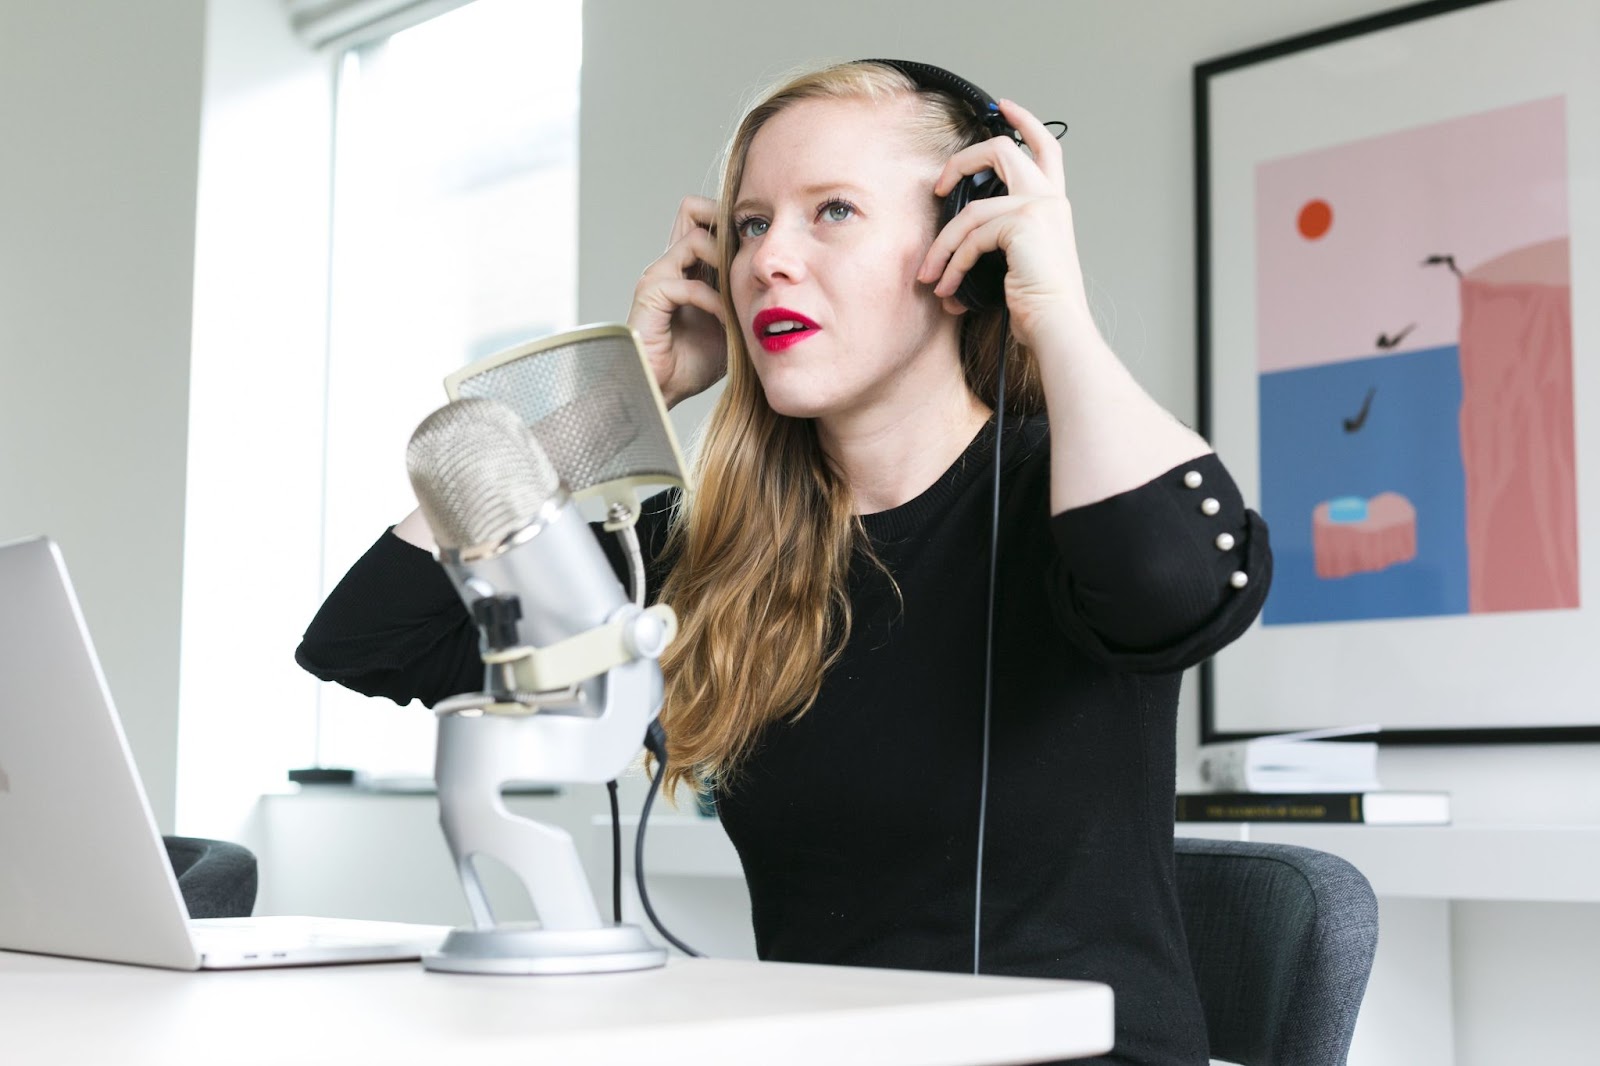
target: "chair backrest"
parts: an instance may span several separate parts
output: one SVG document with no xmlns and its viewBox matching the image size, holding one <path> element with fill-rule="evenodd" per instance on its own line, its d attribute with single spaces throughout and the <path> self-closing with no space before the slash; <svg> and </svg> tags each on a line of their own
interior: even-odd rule
<svg viewBox="0 0 1600 1066">
<path fill-rule="evenodd" d="M 1211 1056 L 1248 1066 L 1344 1066 L 1378 942 L 1377 900 L 1366 878 L 1346 860 L 1315 850 L 1291 845 L 1181 838 L 1175 840 L 1178 891 L 1191 963 L 1207 1020 Z"/>
<path fill-rule="evenodd" d="M 241 845 L 217 840 L 172 836 L 163 836 L 164 842 L 190 918 L 248 917 L 252 913 L 258 886 L 257 862 L 253 853 Z"/>
</svg>

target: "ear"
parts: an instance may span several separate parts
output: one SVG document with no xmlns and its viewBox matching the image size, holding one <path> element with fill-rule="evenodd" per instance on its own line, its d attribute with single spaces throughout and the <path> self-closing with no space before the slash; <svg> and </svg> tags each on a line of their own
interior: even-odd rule
<svg viewBox="0 0 1600 1066">
<path fill-rule="evenodd" d="M 953 296 L 946 297 L 941 300 L 941 306 L 946 313 L 954 317 L 959 317 L 967 313 L 969 309 L 965 304 Z"/>
</svg>

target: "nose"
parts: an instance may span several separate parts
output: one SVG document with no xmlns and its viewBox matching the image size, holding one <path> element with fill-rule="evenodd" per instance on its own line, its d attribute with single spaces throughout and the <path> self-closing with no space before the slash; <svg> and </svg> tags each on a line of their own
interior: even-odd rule
<svg viewBox="0 0 1600 1066">
<path fill-rule="evenodd" d="M 751 256 L 751 267 L 755 280 L 765 287 L 781 282 L 796 282 L 804 275 L 804 265 L 800 245 L 803 237 L 792 227 L 774 221 L 756 243 Z"/>
</svg>

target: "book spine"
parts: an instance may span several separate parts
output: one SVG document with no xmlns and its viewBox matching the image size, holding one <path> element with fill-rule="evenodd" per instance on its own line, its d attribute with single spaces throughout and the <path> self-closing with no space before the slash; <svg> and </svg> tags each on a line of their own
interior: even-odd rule
<svg viewBox="0 0 1600 1066">
<path fill-rule="evenodd" d="M 1292 822 L 1357 823 L 1365 821 L 1360 793 L 1328 793 L 1323 794 L 1285 795 L 1253 794 L 1178 795 L 1177 800 L 1176 820 L 1195 822 Z"/>
</svg>

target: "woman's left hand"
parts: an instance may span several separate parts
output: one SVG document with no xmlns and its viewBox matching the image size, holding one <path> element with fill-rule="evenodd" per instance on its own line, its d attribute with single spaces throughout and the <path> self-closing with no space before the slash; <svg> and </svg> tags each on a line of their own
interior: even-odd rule
<svg viewBox="0 0 1600 1066">
<path fill-rule="evenodd" d="M 1007 186 L 1007 194 L 971 202 L 937 235 L 917 274 L 917 281 L 930 284 L 952 314 L 966 310 L 954 297 L 961 280 L 982 253 L 1000 249 L 1008 262 L 1004 285 L 1012 331 L 1021 343 L 1037 348 L 1047 332 L 1094 329 L 1076 249 L 1070 204 L 1066 196 L 1061 147 L 1045 126 L 1031 113 L 1013 101 L 1000 100 L 1001 115 L 1019 132 L 1032 157 L 1008 137 L 996 137 L 968 147 L 949 158 L 932 191 L 945 198 L 962 177 L 991 168 Z"/>
</svg>

